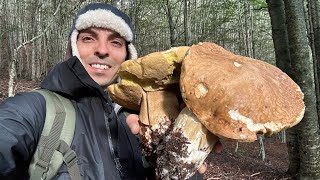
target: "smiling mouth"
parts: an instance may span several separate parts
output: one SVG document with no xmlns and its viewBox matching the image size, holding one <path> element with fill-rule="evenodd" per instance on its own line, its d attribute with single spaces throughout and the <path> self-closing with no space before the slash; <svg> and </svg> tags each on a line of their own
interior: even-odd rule
<svg viewBox="0 0 320 180">
<path fill-rule="evenodd" d="M 90 64 L 90 66 L 97 69 L 106 70 L 112 68 L 110 66 L 101 64 Z"/>
</svg>

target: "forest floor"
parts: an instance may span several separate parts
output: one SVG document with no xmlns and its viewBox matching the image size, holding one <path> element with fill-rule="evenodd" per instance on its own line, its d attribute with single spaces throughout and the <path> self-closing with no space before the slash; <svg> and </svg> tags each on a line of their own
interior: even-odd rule
<svg viewBox="0 0 320 180">
<path fill-rule="evenodd" d="M 294 179 L 286 173 L 288 166 L 288 157 L 286 144 L 280 141 L 277 135 L 265 137 L 264 144 L 266 154 L 266 158 L 263 162 L 260 156 L 260 147 L 258 141 L 251 143 L 239 143 L 236 153 L 236 143 L 232 141 L 221 140 L 224 148 L 222 152 L 217 154 L 215 153 L 211 153 L 206 160 L 208 168 L 204 175 L 205 180 L 231 180 L 236 179 L 247 180 L 281 180 Z M 33 89 L 39 85 L 39 82 L 26 80 L 16 80 L 15 92 L 28 91 Z M 0 103 L 7 97 L 8 82 L 8 78 L 0 75 Z"/>
<path fill-rule="evenodd" d="M 258 141 L 250 143 L 239 143 L 238 148 L 236 153 L 236 143 L 232 141 L 221 140 L 224 148 L 222 152 L 218 154 L 211 153 L 206 160 L 208 165 L 208 169 L 204 175 L 206 180 L 231 180 L 235 179 L 248 180 L 283 180 L 294 179 L 286 173 L 289 163 L 286 143 L 282 143 L 279 139 L 277 135 L 272 135 L 264 139 L 264 145 L 266 156 L 265 160 L 263 161 L 260 156 L 260 146 Z"/>
</svg>

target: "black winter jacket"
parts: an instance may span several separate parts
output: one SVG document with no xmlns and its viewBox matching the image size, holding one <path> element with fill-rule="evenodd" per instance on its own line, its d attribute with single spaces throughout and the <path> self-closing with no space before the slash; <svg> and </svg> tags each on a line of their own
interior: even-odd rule
<svg viewBox="0 0 320 180">
<path fill-rule="evenodd" d="M 125 115 L 121 112 L 115 113 L 111 100 L 106 92 L 95 82 L 90 77 L 80 62 L 75 56 L 68 60 L 56 65 L 41 84 L 41 88 L 47 89 L 57 93 L 71 100 L 76 110 L 76 126 L 74 138 L 71 147 L 77 154 L 79 168 L 83 179 L 144 179 L 144 173 L 139 146 L 136 138 L 129 130 L 125 121 Z M 14 97 L 8 99 L 0 105 L 0 179 L 28 179 L 28 170 L 29 164 L 40 137 L 44 122 L 46 109 L 44 97 L 36 92 L 27 92 L 18 94 Z M 116 168 L 113 153 L 111 153 L 108 138 L 111 138 L 115 156 L 120 159 L 121 169 L 121 174 Z M 60 169 L 55 179 L 69 179 L 70 177 L 64 164 Z M 107 135 L 109 130 L 111 137 Z"/>
</svg>

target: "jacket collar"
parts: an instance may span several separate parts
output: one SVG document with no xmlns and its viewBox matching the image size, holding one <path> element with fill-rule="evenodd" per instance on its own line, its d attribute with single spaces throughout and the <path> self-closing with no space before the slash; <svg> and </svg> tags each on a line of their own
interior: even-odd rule
<svg viewBox="0 0 320 180">
<path fill-rule="evenodd" d="M 53 67 L 53 68 L 48 74 L 43 81 L 40 86 L 42 88 L 47 89 L 60 94 L 70 99 L 76 99 L 84 97 L 93 96 L 101 96 L 108 100 L 107 93 L 103 90 L 101 86 L 96 83 L 89 75 L 77 57 L 74 56 L 66 61 L 60 63 Z"/>
</svg>

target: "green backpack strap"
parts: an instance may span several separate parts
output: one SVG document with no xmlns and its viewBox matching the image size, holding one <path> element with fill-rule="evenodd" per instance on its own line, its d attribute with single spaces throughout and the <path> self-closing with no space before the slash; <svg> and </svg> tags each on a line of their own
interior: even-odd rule
<svg viewBox="0 0 320 180">
<path fill-rule="evenodd" d="M 80 172 L 77 163 L 76 154 L 70 147 L 73 139 L 75 128 L 75 110 L 70 100 L 67 99 L 55 93 L 48 90 L 42 89 L 34 90 L 43 95 L 46 101 L 46 117 L 44 127 L 37 147 L 29 167 L 30 180 L 47 179 L 52 179 L 57 173 L 63 162 L 63 160 L 66 164 L 71 178 L 76 180 L 80 180 Z"/>
</svg>

